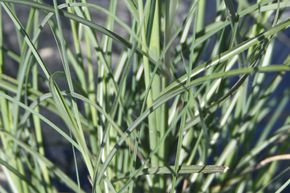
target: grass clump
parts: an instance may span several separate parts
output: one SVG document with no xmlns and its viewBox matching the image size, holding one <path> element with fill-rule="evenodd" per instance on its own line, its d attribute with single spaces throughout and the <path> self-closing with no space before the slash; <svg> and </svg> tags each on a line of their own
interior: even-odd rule
<svg viewBox="0 0 290 193">
<path fill-rule="evenodd" d="M 252 2 L 236 0 L 214 1 L 197 0 L 193 1 L 111 0 L 102 5 L 97 2 L 67 0 L 61 3 L 55 0 L 50 2 L 17 0 L 1 0 L 0 25 L 0 164 L 7 183 L 0 186 L 0 191 L 23 193 L 38 192 L 49 193 L 62 191 L 81 192 L 232 192 L 283 192 L 289 184 L 289 166 L 285 165 L 285 160 L 289 160 L 289 115 L 286 109 L 289 105 L 289 90 L 284 83 L 289 75 L 289 54 L 277 56 L 277 49 L 287 46 L 290 22 L 288 1 L 260 0 Z M 13 37 L 15 44 L 9 45 L 9 37 Z M 19 10 L 27 11 L 24 18 Z M 61 157 L 66 158 L 65 163 L 61 163 Z M 59 153 L 58 148 L 64 151 Z"/>
</svg>

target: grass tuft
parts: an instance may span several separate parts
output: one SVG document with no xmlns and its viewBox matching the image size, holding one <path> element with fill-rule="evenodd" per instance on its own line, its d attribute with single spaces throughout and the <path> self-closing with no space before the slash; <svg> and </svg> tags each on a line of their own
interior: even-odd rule
<svg viewBox="0 0 290 193">
<path fill-rule="evenodd" d="M 0 0 L 0 164 L 5 180 L 0 185 L 0 192 L 26 193 L 83 192 L 105 193 L 114 192 L 168 192 L 172 193 L 207 192 L 283 192 L 289 185 L 289 135 L 289 90 L 285 83 L 289 78 L 290 64 L 289 46 L 290 6 L 289 0 L 260 0 L 254 1 L 230 0 L 210 2 L 205 0 L 183 1 L 140 0 L 108 1 L 79 1 L 67 0 L 62 2 L 54 0 L 49 4 L 45 1 L 11 0 Z M 51 50 L 51 56 L 47 56 L 44 50 Z"/>
</svg>

